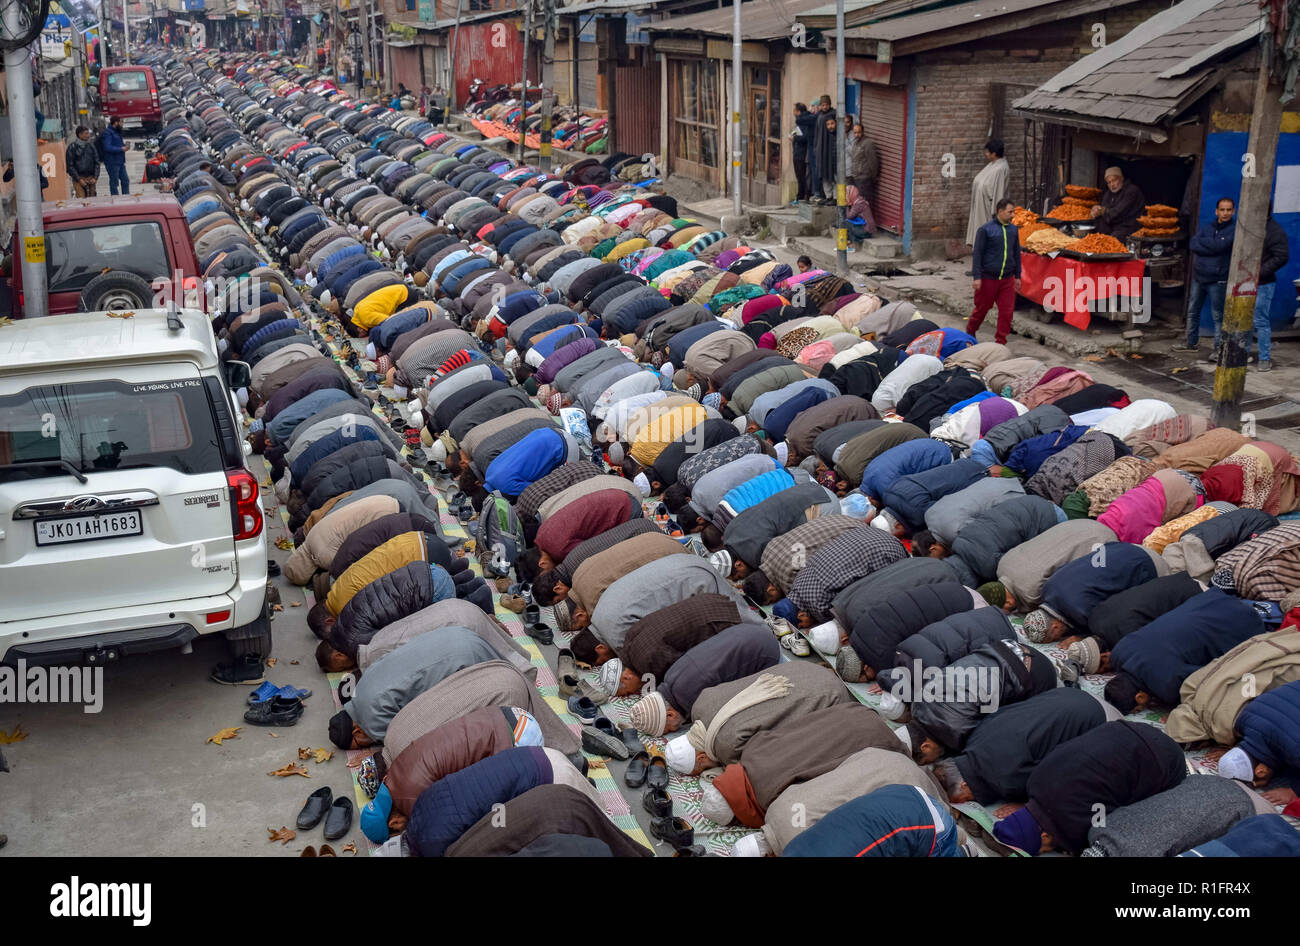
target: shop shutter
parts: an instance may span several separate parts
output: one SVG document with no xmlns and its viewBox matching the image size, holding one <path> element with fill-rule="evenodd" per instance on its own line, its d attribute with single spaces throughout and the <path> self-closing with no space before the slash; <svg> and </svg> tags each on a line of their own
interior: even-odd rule
<svg viewBox="0 0 1300 946">
<path fill-rule="evenodd" d="M 908 171 L 906 145 L 907 100 L 905 91 L 863 82 L 860 86 L 860 119 L 868 135 L 876 144 L 880 158 L 880 172 L 875 195 L 866 195 L 872 207 L 878 226 L 900 234 L 903 230 L 905 183 Z"/>
</svg>

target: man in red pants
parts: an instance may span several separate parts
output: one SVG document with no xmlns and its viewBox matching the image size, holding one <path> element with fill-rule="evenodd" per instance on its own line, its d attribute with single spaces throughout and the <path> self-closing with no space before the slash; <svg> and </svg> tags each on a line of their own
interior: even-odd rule
<svg viewBox="0 0 1300 946">
<path fill-rule="evenodd" d="M 1020 287 L 1021 264 L 1018 228 L 1011 223 L 1015 203 L 1007 197 L 997 201 L 994 218 L 978 228 L 975 239 L 971 273 L 974 292 L 974 308 L 965 330 L 974 337 L 990 308 L 996 303 L 998 311 L 995 339 L 998 344 L 1005 344 L 1011 327 L 1016 293 Z"/>
</svg>

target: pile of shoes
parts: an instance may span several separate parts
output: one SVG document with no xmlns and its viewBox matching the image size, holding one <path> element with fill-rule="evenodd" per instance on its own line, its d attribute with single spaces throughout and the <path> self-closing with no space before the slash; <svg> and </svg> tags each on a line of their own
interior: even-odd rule
<svg viewBox="0 0 1300 946">
<path fill-rule="evenodd" d="M 334 798 L 331 789 L 327 786 L 310 793 L 296 820 L 296 829 L 301 832 L 311 830 L 324 821 L 324 840 L 335 841 L 345 837 L 352 826 L 354 806 L 350 798 L 344 797 Z M 308 857 L 332 857 L 337 856 L 330 844 L 323 844 L 319 850 L 310 845 L 305 848 L 301 856 Z"/>
</svg>

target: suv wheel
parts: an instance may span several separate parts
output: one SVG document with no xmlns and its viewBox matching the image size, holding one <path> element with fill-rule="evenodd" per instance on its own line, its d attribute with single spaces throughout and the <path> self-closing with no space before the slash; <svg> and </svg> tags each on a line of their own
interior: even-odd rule
<svg viewBox="0 0 1300 946">
<path fill-rule="evenodd" d="M 270 656 L 272 651 L 271 603 L 267 600 L 261 617 L 250 624 L 228 630 L 224 634 L 230 645 L 233 655 L 237 658 L 249 653 L 259 654 L 264 658 Z"/>
<path fill-rule="evenodd" d="M 125 311 L 152 307 L 153 292 L 149 282 L 134 273 L 119 271 L 109 271 L 93 278 L 82 291 L 79 301 L 80 310 L 87 312 L 110 311 Z"/>
</svg>

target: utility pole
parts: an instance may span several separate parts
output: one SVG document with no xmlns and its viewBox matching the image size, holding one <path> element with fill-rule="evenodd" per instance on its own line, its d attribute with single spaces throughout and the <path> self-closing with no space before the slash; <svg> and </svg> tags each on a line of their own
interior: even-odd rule
<svg viewBox="0 0 1300 946">
<path fill-rule="evenodd" d="M 742 142 L 741 129 L 742 61 L 741 0 L 733 0 L 732 89 L 732 121 L 733 141 L 732 164 L 733 215 L 738 219 L 742 212 L 741 185 Z"/>
<path fill-rule="evenodd" d="M 370 30 L 370 22 L 371 16 L 368 3 L 362 1 L 358 6 L 360 19 L 358 24 L 362 35 L 361 50 L 361 80 L 359 84 L 358 95 L 359 99 L 364 96 L 365 80 L 370 71 L 371 53 Z"/>
<path fill-rule="evenodd" d="M 19 243 L 22 253 L 23 317 L 32 318 L 48 315 L 48 307 L 39 159 L 37 151 L 31 56 L 30 47 L 5 50 L 5 72 L 7 85 Z M 11 0 L 4 8 L 3 16 L 6 33 L 11 37 L 21 37 L 26 30 L 18 3 Z"/>
<path fill-rule="evenodd" d="M 519 159 L 521 164 L 525 163 L 525 150 L 526 124 L 528 105 L 528 62 L 532 29 L 532 10 L 533 0 L 525 0 L 524 18 L 523 61 L 522 71 L 519 153 Z"/>
<path fill-rule="evenodd" d="M 557 18 L 555 0 L 545 0 L 544 15 L 544 45 L 542 63 L 542 118 L 539 153 L 539 166 L 543 172 L 549 172 L 552 164 L 552 135 L 553 113 L 555 102 L 554 59 Z"/>
<path fill-rule="evenodd" d="M 1245 385 L 1247 351 L 1251 334 L 1263 245 L 1272 190 L 1282 111 L 1282 86 L 1271 79 L 1271 46 L 1267 32 L 1259 48 L 1260 61 L 1247 148 L 1247 158 L 1253 157 L 1253 175 L 1243 175 L 1223 318 L 1223 338 L 1214 380 L 1212 418 L 1215 426 L 1238 429 L 1241 421 L 1241 400 Z"/>
<path fill-rule="evenodd" d="M 837 101 L 836 112 L 840 113 L 836 133 L 836 159 L 837 163 L 836 178 L 837 217 L 836 230 L 837 266 L 841 276 L 848 274 L 847 246 L 846 155 L 846 131 L 849 120 L 846 109 L 845 48 L 845 0 L 836 0 L 836 41 Z"/>
<path fill-rule="evenodd" d="M 124 64 L 130 65 L 130 36 L 129 17 L 128 0 L 122 0 L 123 14 L 124 44 Z"/>
<path fill-rule="evenodd" d="M 447 131 L 450 121 L 450 116 L 455 107 L 456 93 L 456 54 L 458 42 L 458 37 L 465 0 L 458 0 L 455 25 L 452 36 L 452 46 L 449 59 L 449 80 L 444 109 L 443 131 Z"/>
<path fill-rule="evenodd" d="M 318 44 L 317 24 L 315 17 L 319 13 L 314 13 L 308 15 L 309 31 L 309 42 L 308 75 L 315 76 L 318 74 L 318 60 L 317 56 Z"/>
</svg>

